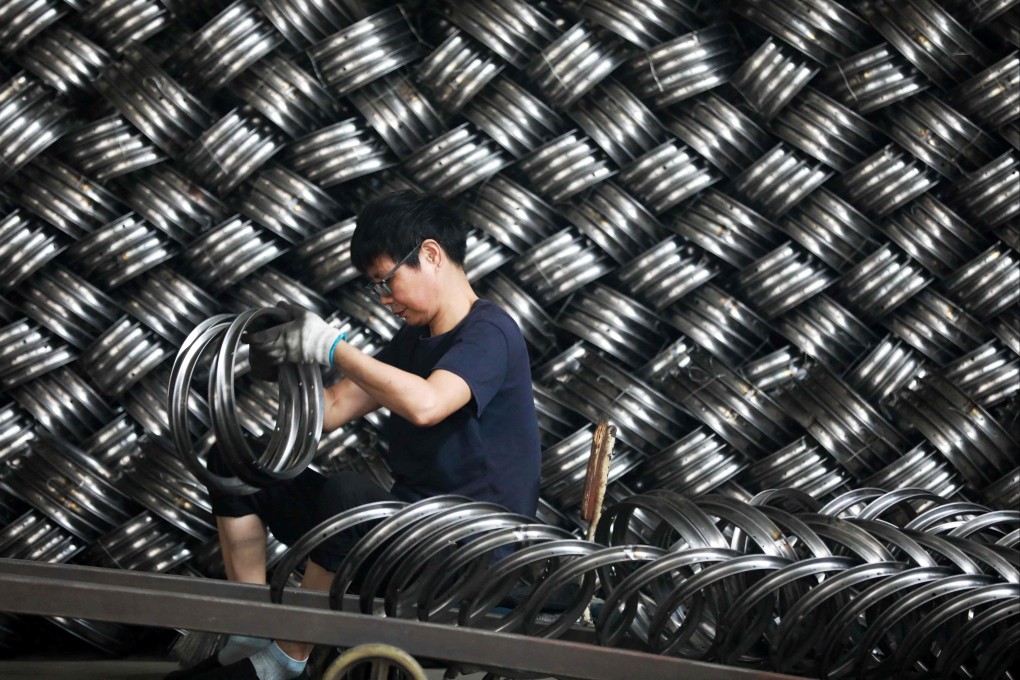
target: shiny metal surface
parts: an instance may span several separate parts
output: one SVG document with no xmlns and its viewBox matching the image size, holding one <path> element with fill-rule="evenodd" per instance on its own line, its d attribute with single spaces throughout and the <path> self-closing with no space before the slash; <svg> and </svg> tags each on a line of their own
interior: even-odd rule
<svg viewBox="0 0 1020 680">
<path fill-rule="evenodd" d="M 6 289 L 13 288 L 44 266 L 63 249 L 62 241 L 51 228 L 16 210 L 0 220 L 0 279 L 0 286 Z"/>
<path fill-rule="evenodd" d="M 866 318 L 873 319 L 887 314 L 932 282 L 933 278 L 913 259 L 893 244 L 887 243 L 844 274 L 839 284 L 841 294 L 848 304 Z"/>
<path fill-rule="evenodd" d="M 58 336 L 27 318 L 23 318 L 0 328 L 0 356 L 3 360 L 3 367 L 0 371 L 0 386 L 7 390 L 40 377 L 53 369 L 67 364 L 77 358 L 78 352 Z"/>
<path fill-rule="evenodd" d="M 81 442 L 98 430 L 114 416 L 114 410 L 73 367 L 64 366 L 9 391 L 14 401 L 33 415 L 37 424 L 57 437 L 74 442 Z"/>
<path fill-rule="evenodd" d="M 474 282 L 482 279 L 501 267 L 505 263 L 512 259 L 513 255 L 511 251 L 486 233 L 476 230 L 468 233 L 467 238 L 464 268 L 469 281 Z"/>
<path fill-rule="evenodd" d="M 469 36 L 456 32 L 448 38 L 420 62 L 417 72 L 417 78 L 432 95 L 437 103 L 443 110 L 453 113 L 460 110 L 504 68 L 500 61 Z"/>
<path fill-rule="evenodd" d="M 596 243 L 617 262 L 622 264 L 669 233 L 643 203 L 612 182 L 607 180 L 583 197 L 559 208 L 559 213 L 578 229 Z"/>
<path fill-rule="evenodd" d="M 544 304 L 549 304 L 596 280 L 613 269 L 613 265 L 600 249 L 573 228 L 562 230 L 543 240 L 512 263 L 511 268 L 521 286 L 532 293 Z"/>
<path fill-rule="evenodd" d="M 28 445 L 34 437 L 32 418 L 13 402 L 5 405 L 0 411 L 0 462 L 6 465 L 8 460 L 25 454 L 28 449 Z M 5 502 L 3 518 L 5 522 L 11 519 L 8 513 L 10 509 Z"/>
<path fill-rule="evenodd" d="M 906 422 L 924 436 L 949 460 L 969 485 L 975 488 L 983 488 L 1008 471 L 1015 461 L 1016 444 L 1009 432 L 972 399 L 941 376 L 929 376 L 921 380 L 917 390 L 905 393 L 896 410 Z"/>
<path fill-rule="evenodd" d="M 79 349 L 83 349 L 118 318 L 116 302 L 101 290 L 62 267 L 53 266 L 45 269 L 31 279 L 17 291 L 16 297 L 20 308 L 25 314 Z"/>
<path fill-rule="evenodd" d="M 871 0 L 861 5 L 861 12 L 867 20 L 919 70 L 932 81 L 943 86 L 960 81 L 976 73 L 981 63 L 987 60 L 985 48 L 944 9 L 930 0 L 909 0 L 895 3 L 888 0 Z"/>
<path fill-rule="evenodd" d="M 737 175 L 774 145 L 771 136 L 756 122 L 732 103 L 709 91 L 671 108 L 672 115 L 663 117 L 667 129 L 698 152 L 729 177 Z"/>
<path fill-rule="evenodd" d="M 515 252 L 520 254 L 557 231 L 558 214 L 546 202 L 520 185 L 498 172 L 480 186 L 470 191 L 461 207 L 466 223 L 484 231 Z"/>
<path fill-rule="evenodd" d="M 1020 389 L 1020 358 L 997 341 L 991 341 L 948 364 L 945 370 L 945 375 L 974 399 L 984 408 L 992 407 L 1014 398 Z"/>
<path fill-rule="evenodd" d="M 984 166 L 993 159 L 998 146 L 993 139 L 978 126 L 937 98 L 928 93 L 922 93 L 892 107 L 885 112 L 887 123 L 886 132 L 894 140 L 941 175 L 953 179 Z"/>
<path fill-rule="evenodd" d="M 184 153 L 182 160 L 186 167 L 204 183 L 222 196 L 229 193 L 283 148 L 282 136 L 259 116 L 248 116 L 235 110 L 222 118 L 202 133 L 199 137 Z"/>
<path fill-rule="evenodd" d="M 809 436 L 801 438 L 769 455 L 763 457 L 748 468 L 743 478 L 757 488 L 764 489 L 796 489 L 805 493 L 814 499 L 825 500 L 846 490 L 852 482 L 852 476 Z"/>
<path fill-rule="evenodd" d="M 308 278 L 316 290 L 325 293 L 355 279 L 360 275 L 350 261 L 350 240 L 354 232 L 355 221 L 352 217 L 319 230 L 315 234 L 292 249 L 291 255 L 304 265 Z"/>
<path fill-rule="evenodd" d="M 599 147 L 588 137 L 577 131 L 571 131 L 546 143 L 519 160 L 516 167 L 523 173 L 535 191 L 552 203 L 561 202 L 614 175 L 615 171 Z"/>
<path fill-rule="evenodd" d="M 298 48 L 305 48 L 325 38 L 329 35 L 364 17 L 364 11 L 359 7 L 354 7 L 349 4 L 332 0 L 314 0 L 303 2 L 295 0 L 255 0 L 255 3 L 265 16 L 292 45 Z"/>
<path fill-rule="evenodd" d="M 133 213 L 128 213 L 76 242 L 68 251 L 76 260 L 84 273 L 110 288 L 116 287 L 173 257 L 179 249 L 160 231 Z"/>
<path fill-rule="evenodd" d="M 554 108 L 567 108 L 582 97 L 623 63 L 625 56 L 616 38 L 599 34 L 582 22 L 564 31 L 531 60 L 525 71 L 526 75 L 542 95 Z"/>
<path fill-rule="evenodd" d="M 738 475 L 747 466 L 742 457 L 722 440 L 704 427 L 699 427 L 672 444 L 642 461 L 627 478 L 633 480 L 637 490 L 653 489 L 667 489 L 686 496 L 699 496 L 712 491 Z"/>
<path fill-rule="evenodd" d="M 166 156 L 143 137 L 131 124 L 117 113 L 98 120 L 65 137 L 68 157 L 74 165 L 89 175 L 104 180 L 138 170 L 165 160 Z"/>
<path fill-rule="evenodd" d="M 767 120 L 772 119 L 807 83 L 819 70 L 818 64 L 812 59 L 806 59 L 783 44 L 769 38 L 748 58 L 732 76 L 732 83 L 749 103 L 754 110 Z"/>
<path fill-rule="evenodd" d="M 0 121 L 3 125 L 0 131 L 0 180 L 6 180 L 69 130 L 71 126 L 68 117 L 70 110 L 55 94 L 29 74 L 22 72 L 0 86 Z"/>
<path fill-rule="evenodd" d="M 838 171 L 845 171 L 877 149 L 882 139 L 879 129 L 850 109 L 812 88 L 805 88 L 773 121 L 771 129 L 774 134 L 804 152 Z"/>
<path fill-rule="evenodd" d="M 289 145 L 288 152 L 291 168 L 320 186 L 325 188 L 390 167 L 396 164 L 383 142 L 359 118 L 351 118 L 317 130 Z"/>
<path fill-rule="evenodd" d="M 255 274 L 247 278 L 230 292 L 226 305 L 229 310 L 240 313 L 247 309 L 261 307 L 274 307 L 278 301 L 287 301 L 324 317 L 329 315 L 330 307 L 326 299 L 302 283 L 271 267 L 265 267 Z"/>
<path fill-rule="evenodd" d="M 970 173 L 954 186 L 954 194 L 963 211 L 978 223 L 993 226 L 1001 224 L 1014 218 L 1020 210 L 1017 206 L 1018 189 L 1015 181 L 1020 163 L 1016 153 L 1009 151 L 979 169 Z"/>
<path fill-rule="evenodd" d="M 347 95 L 374 80 L 423 57 L 428 52 L 409 24 L 406 15 L 398 4 L 364 18 L 332 34 L 309 48 L 307 52 L 319 77 L 330 93 L 339 96 Z M 385 59 L 378 58 L 380 52 L 387 54 Z"/>
<path fill-rule="evenodd" d="M 815 366 L 808 370 L 806 378 L 799 382 L 784 403 L 790 410 L 790 415 L 813 436 L 815 440 L 858 480 L 871 475 L 895 461 L 906 443 L 904 436 L 866 401 L 843 381 L 821 366 Z"/>
<path fill-rule="evenodd" d="M 16 2 L 7 3 L 0 11 L 0 26 L 4 27 L 0 32 L 0 44 L 4 53 L 13 53 L 20 49 L 23 45 L 50 25 L 57 21 L 66 13 L 67 9 L 57 2 Z"/>
<path fill-rule="evenodd" d="M 176 159 L 189 144 L 199 137 L 215 120 L 205 105 L 162 69 L 155 60 L 155 56 L 143 49 L 132 49 L 120 60 L 111 63 L 94 85 L 100 94 L 139 130 L 155 144 Z"/>
<path fill-rule="evenodd" d="M 210 91 L 218 90 L 283 42 L 282 37 L 262 15 L 254 3 L 247 0 L 237 0 L 226 7 L 214 18 L 180 45 L 169 61 L 170 68 L 179 73 L 182 80 L 193 87 Z"/>
<path fill-rule="evenodd" d="M 889 334 L 879 342 L 851 368 L 847 375 L 847 380 L 860 394 L 881 404 L 893 403 L 901 390 L 916 387 L 917 381 L 935 369 L 919 352 L 904 341 Z"/>
<path fill-rule="evenodd" d="M 686 357 L 669 369 L 654 376 L 651 383 L 682 405 L 686 411 L 701 421 L 732 446 L 750 459 L 756 458 L 789 442 L 792 438 L 792 421 L 773 399 L 727 367 L 718 359 L 699 347 L 691 349 Z"/>
<path fill-rule="evenodd" d="M 721 272 L 721 267 L 698 249 L 686 244 L 676 236 L 665 239 L 624 265 L 618 276 L 621 286 L 629 293 L 657 310 L 664 309 Z"/>
<path fill-rule="evenodd" d="M 161 164 L 151 169 L 131 174 L 130 181 L 120 187 L 125 203 L 150 223 L 159 228 L 175 241 L 183 245 L 188 243 L 199 234 L 230 216 L 227 206 L 206 189 L 168 164 Z"/>
<path fill-rule="evenodd" d="M 536 149 L 551 137 L 566 131 L 565 123 L 562 117 L 542 100 L 508 78 L 497 75 L 483 90 L 474 97 L 463 111 L 463 116 L 486 133 L 515 157 L 519 158 Z"/>
<path fill-rule="evenodd" d="M 1017 74 L 1020 67 L 1020 55 L 1014 52 L 962 84 L 956 89 L 955 98 L 960 109 L 982 124 L 992 128 L 998 128 L 1014 120 L 1020 112 L 1020 78 Z"/>
<path fill-rule="evenodd" d="M 217 292 L 221 291 L 282 254 L 284 248 L 270 232 L 252 224 L 250 220 L 242 220 L 239 216 L 235 216 L 205 232 L 190 245 L 183 254 L 198 282 Z"/>
<path fill-rule="evenodd" d="M 665 323 L 647 308 L 606 286 L 595 284 L 573 298 L 557 321 L 559 327 L 569 331 L 593 345 L 607 352 L 627 366 L 635 368 L 645 364 L 664 343 L 667 337 Z"/>
<path fill-rule="evenodd" d="M 583 415 L 590 421 L 599 419 L 601 413 L 613 408 L 619 441 L 637 447 L 642 441 L 661 448 L 678 438 L 682 425 L 688 422 L 675 402 L 669 399 L 652 384 L 646 384 L 583 342 L 579 342 L 570 348 L 549 360 L 535 372 L 535 378 L 558 402 Z"/>
<path fill-rule="evenodd" d="M 655 115 L 632 93 L 618 81 L 610 79 L 597 85 L 586 96 L 585 100 L 570 108 L 569 115 L 610 157 L 618 166 L 623 166 L 667 140 L 665 131 Z"/>
<path fill-rule="evenodd" d="M 938 365 L 942 365 L 974 349 L 988 338 L 988 333 L 976 320 L 952 302 L 927 288 L 912 297 L 884 320 L 884 324 L 893 334 L 907 342 Z"/>
<path fill-rule="evenodd" d="M 930 87 L 930 81 L 896 49 L 888 43 L 881 43 L 842 60 L 820 72 L 816 79 L 819 87 L 846 106 L 861 114 L 867 114 L 924 91 Z"/>
<path fill-rule="evenodd" d="M 144 375 L 170 356 L 172 348 L 151 331 L 129 317 L 125 316 L 109 327 L 81 356 L 81 366 L 104 393 L 113 396 L 121 395 Z"/>
<path fill-rule="evenodd" d="M 737 367 L 752 359 L 765 349 L 769 340 L 767 323 L 750 308 L 725 290 L 712 283 L 707 283 L 661 312 L 666 319 L 687 337 L 719 359 L 724 365 Z"/>
<path fill-rule="evenodd" d="M 761 26 L 771 33 L 819 62 L 826 63 L 836 58 L 849 56 L 868 46 L 872 38 L 867 24 L 854 9 L 829 0 L 803 0 L 792 3 L 779 2 L 775 0 L 743 0 L 735 5 L 734 11 Z"/>
<path fill-rule="evenodd" d="M 774 394 L 779 390 L 790 384 L 793 380 L 801 378 L 810 362 L 807 356 L 794 347 L 785 346 L 778 349 L 745 364 L 740 371 L 741 376 L 758 388 Z"/>
<path fill-rule="evenodd" d="M 601 26 L 639 47 L 646 50 L 673 37 L 686 32 L 698 23 L 696 12 L 682 0 L 659 0 L 649 3 L 630 0 L 602 0 L 586 1 L 571 0 L 563 4 L 590 22 Z"/>
<path fill-rule="evenodd" d="M 713 167 L 687 148 L 673 141 L 669 141 L 649 151 L 626 166 L 619 175 L 618 181 L 658 214 L 673 207 L 723 178 Z"/>
<path fill-rule="evenodd" d="M 496 173 L 510 162 L 499 147 L 477 130 L 468 122 L 450 130 L 420 148 L 416 153 L 404 160 L 402 167 L 410 179 L 425 189 L 449 198 L 458 194 Z"/>
<path fill-rule="evenodd" d="M 67 166 L 50 157 L 41 157 L 26 167 L 16 176 L 13 193 L 22 206 L 73 239 L 80 239 L 120 216 L 124 211 L 119 200 L 113 193 Z"/>
<path fill-rule="evenodd" d="M 744 299 L 765 319 L 773 319 L 822 291 L 833 282 L 834 276 L 826 267 L 792 244 L 787 243 L 747 266 L 738 273 L 736 288 Z"/>
<path fill-rule="evenodd" d="M 450 21 L 493 51 L 516 68 L 521 69 L 540 51 L 548 45 L 557 35 L 554 18 L 547 13 L 548 9 L 518 0 L 481 0 L 477 2 L 453 4 L 449 15 Z"/>
<path fill-rule="evenodd" d="M 675 232 L 691 241 L 712 255 L 735 267 L 744 267 L 782 243 L 781 233 L 771 221 L 727 194 L 709 189 L 695 202 L 677 216 L 677 220 L 670 226 Z"/>
<path fill-rule="evenodd" d="M 677 103 L 728 81 L 741 62 L 738 39 L 732 27 L 725 25 L 718 25 L 689 33 L 660 44 L 627 62 L 616 77 L 630 84 L 631 91 L 649 102 L 653 109 L 663 108 Z"/>
<path fill-rule="evenodd" d="M 831 171 L 824 165 L 814 163 L 796 151 L 781 144 L 773 148 L 733 180 L 734 191 L 752 206 L 758 208 L 766 215 L 773 219 L 779 218 L 795 206 L 812 191 L 817 188 L 831 176 Z"/>
<path fill-rule="evenodd" d="M 101 73 L 111 58 L 108 52 L 76 31 L 57 25 L 46 31 L 16 55 L 17 62 L 28 71 L 64 95 L 81 96 L 92 92 L 92 83 Z"/>
<path fill-rule="evenodd" d="M 279 165 L 272 165 L 259 173 L 253 182 L 251 190 L 241 207 L 242 214 L 254 220 L 260 225 L 267 228 L 290 244 L 295 245 L 320 232 L 335 221 L 342 213 L 340 204 L 311 182 Z"/>
<path fill-rule="evenodd" d="M 251 322 L 266 323 L 258 317 L 279 317 L 278 308 L 262 308 L 245 311 L 237 316 L 217 315 L 202 322 L 189 334 L 174 361 L 167 398 L 170 420 L 170 434 L 177 452 L 198 479 L 224 493 L 239 495 L 250 494 L 258 487 L 276 480 L 294 478 L 304 470 L 314 454 L 321 431 L 323 402 L 321 376 L 317 368 L 309 365 L 299 368 L 283 365 L 279 372 L 280 401 L 277 415 L 278 431 L 260 454 L 255 455 L 240 429 L 235 399 L 235 369 L 234 354 L 240 344 L 240 336 Z M 230 476 L 219 475 L 209 470 L 200 458 L 205 451 L 195 449 L 186 421 L 187 399 L 190 385 L 198 359 L 212 347 L 216 357 L 212 366 L 208 392 L 209 414 L 219 453 L 231 472 Z"/>
<path fill-rule="evenodd" d="M 152 0 L 98 0 L 81 13 L 81 19 L 91 30 L 102 36 L 108 48 L 117 53 L 122 53 L 135 45 L 143 42 L 169 27 L 172 21 L 170 13 L 163 4 Z"/>
<path fill-rule="evenodd" d="M 832 268 L 842 273 L 879 246 L 877 226 L 858 210 L 825 188 L 821 186 L 809 195 L 783 217 L 779 224 L 782 231 Z"/>
<path fill-rule="evenodd" d="M 312 74 L 296 62 L 277 54 L 270 54 L 239 74 L 230 83 L 231 91 L 293 138 L 298 138 L 328 124 L 333 120 L 339 104 L 329 95 Z"/>
<path fill-rule="evenodd" d="M 358 89 L 349 96 L 350 101 L 398 158 L 404 159 L 413 154 L 428 142 L 441 135 L 446 130 L 445 117 L 429 98 L 424 95 L 410 78 L 400 73 L 383 77 Z"/>
<path fill-rule="evenodd" d="M 927 194 L 914 201 L 882 223 L 882 231 L 929 271 L 939 277 L 944 278 L 979 253 L 982 248 L 987 245 L 987 240 L 978 233 L 964 220 L 947 206 L 935 198 Z"/>
<path fill-rule="evenodd" d="M 840 177 L 838 186 L 854 206 L 873 216 L 881 217 L 908 203 L 938 184 L 937 175 L 922 166 L 921 162 L 894 144 L 890 144 L 855 166 Z"/>
</svg>

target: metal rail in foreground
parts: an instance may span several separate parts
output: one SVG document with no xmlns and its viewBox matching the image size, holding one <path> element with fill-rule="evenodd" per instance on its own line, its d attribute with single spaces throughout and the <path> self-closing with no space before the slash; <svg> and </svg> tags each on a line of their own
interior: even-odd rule
<svg viewBox="0 0 1020 680">
<path fill-rule="evenodd" d="M 0 610 L 12 613 L 69 617 L 285 639 L 343 647 L 372 643 L 394 644 L 415 657 L 499 669 L 512 669 L 558 677 L 610 680 L 639 677 L 645 680 L 792 680 L 791 676 L 567 641 L 531 637 L 329 610 L 325 594 L 288 589 L 284 604 L 271 604 L 267 587 L 174 576 L 6 559 L 0 559 Z"/>
</svg>

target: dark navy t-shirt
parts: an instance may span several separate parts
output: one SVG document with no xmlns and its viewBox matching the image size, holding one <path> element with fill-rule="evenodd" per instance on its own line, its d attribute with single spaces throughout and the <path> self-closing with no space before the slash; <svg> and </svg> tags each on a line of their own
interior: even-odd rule
<svg viewBox="0 0 1020 680">
<path fill-rule="evenodd" d="M 404 326 L 375 358 L 426 379 L 433 370 L 444 369 L 461 377 L 471 389 L 470 402 L 435 426 L 421 428 L 392 413 L 386 427 L 389 450 L 386 457 L 395 481 L 392 491 L 399 499 L 411 501 L 442 494 L 460 494 L 479 501 L 493 501 L 523 515 L 535 516 L 539 494 L 540 444 L 527 349 L 517 323 L 496 304 L 479 298 L 461 323 L 448 332 L 431 338 L 427 326 Z"/>
</svg>

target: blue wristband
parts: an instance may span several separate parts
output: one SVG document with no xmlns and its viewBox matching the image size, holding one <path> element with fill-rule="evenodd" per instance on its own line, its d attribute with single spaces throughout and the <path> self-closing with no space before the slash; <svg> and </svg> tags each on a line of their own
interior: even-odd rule
<svg viewBox="0 0 1020 680">
<path fill-rule="evenodd" d="M 337 345 L 340 341 L 346 341 L 347 337 L 346 333 L 340 333 L 334 341 L 331 346 L 328 357 L 329 365 L 331 367 L 335 367 L 334 358 L 334 352 Z"/>
</svg>

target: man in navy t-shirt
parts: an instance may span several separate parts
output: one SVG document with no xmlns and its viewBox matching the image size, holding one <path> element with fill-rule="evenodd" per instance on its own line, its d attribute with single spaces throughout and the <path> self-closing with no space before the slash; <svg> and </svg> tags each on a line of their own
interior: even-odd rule
<svg viewBox="0 0 1020 680">
<path fill-rule="evenodd" d="M 341 473 L 327 478 L 309 469 L 292 481 L 273 484 L 250 496 L 226 496 L 211 492 L 228 579 L 265 584 L 265 526 L 286 545 L 323 520 L 351 507 L 382 500 L 414 501 L 441 494 L 459 494 L 476 500 L 496 502 L 519 514 L 534 517 L 537 508 L 540 470 L 540 448 L 528 354 L 520 329 L 506 311 L 476 295 L 463 269 L 467 232 L 454 210 L 437 195 L 400 192 L 373 201 L 360 213 L 351 245 L 352 262 L 370 278 L 369 288 L 406 324 L 375 358 L 345 343 L 345 338 L 315 314 L 289 305 L 293 320 L 250 336 L 252 361 L 315 363 L 339 367 L 345 378 L 325 391 L 324 430 L 332 430 L 384 406 L 391 412 L 385 430 L 388 447 L 386 458 L 396 483 L 387 491 L 357 473 Z M 176 672 L 167 677 L 201 679 L 287 680 L 301 674 L 312 645 L 281 641 L 272 643 L 233 635 L 222 652 L 193 669 Z M 358 536 L 340 535 L 312 551 L 301 586 L 326 591 L 338 566 Z"/>
<path fill-rule="evenodd" d="M 384 429 L 389 446 L 387 459 L 395 481 L 392 492 L 398 499 L 410 501 L 452 492 L 477 500 L 494 501 L 520 514 L 534 516 L 538 502 L 539 441 L 527 350 L 516 321 L 491 301 L 476 299 L 465 318 L 449 331 L 432 336 L 428 326 L 405 326 L 375 358 L 426 380 L 434 371 L 445 371 L 463 380 L 471 393 L 468 402 L 434 425 L 422 427 L 394 411 Z"/>
</svg>

